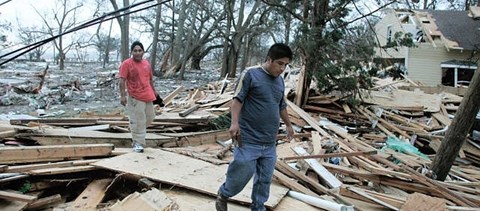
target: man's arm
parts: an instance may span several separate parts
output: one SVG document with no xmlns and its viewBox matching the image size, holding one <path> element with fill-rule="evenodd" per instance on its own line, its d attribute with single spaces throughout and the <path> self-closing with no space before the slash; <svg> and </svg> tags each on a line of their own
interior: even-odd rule
<svg viewBox="0 0 480 211">
<path fill-rule="evenodd" d="M 291 123 L 289 117 L 287 109 L 285 108 L 280 111 L 280 116 L 284 123 L 285 123 L 287 131 L 287 137 L 288 141 L 291 141 L 293 139 L 294 131 Z"/>
<path fill-rule="evenodd" d="M 153 69 L 151 69 L 151 71 L 150 84 L 155 95 L 156 96 L 159 94 L 157 93 L 154 85 L 153 76 Z"/>
<path fill-rule="evenodd" d="M 153 78 L 153 76 L 150 81 L 150 84 L 152 88 L 155 95 L 156 97 L 157 95 L 157 93 L 154 85 Z"/>
<path fill-rule="evenodd" d="M 126 82 L 124 78 L 120 78 L 119 82 L 120 92 L 120 101 L 123 106 L 125 106 L 127 102 L 126 97 Z"/>
<path fill-rule="evenodd" d="M 229 131 L 231 137 L 238 142 L 239 146 L 241 144 L 239 138 L 240 133 L 239 124 L 239 117 L 241 109 L 243 105 L 237 98 L 234 98 L 232 101 L 231 108 L 230 106 L 231 118 L 231 125 Z"/>
</svg>

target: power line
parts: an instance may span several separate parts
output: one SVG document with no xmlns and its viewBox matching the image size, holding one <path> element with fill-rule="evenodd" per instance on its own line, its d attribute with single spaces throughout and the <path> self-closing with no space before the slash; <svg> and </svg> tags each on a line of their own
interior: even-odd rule
<svg viewBox="0 0 480 211">
<path fill-rule="evenodd" d="M 153 1 L 158 1 L 156 0 L 145 0 L 147 1 L 140 2 L 117 10 L 106 14 L 102 16 L 95 18 L 80 25 L 62 33 L 43 40 L 37 42 L 23 47 L 5 54 L 1 55 L 0 58 L 1 59 L 10 55 L 15 54 L 16 55 L 0 63 L 0 66 L 9 62 L 31 51 L 36 48 L 52 41 L 61 36 L 83 29 L 100 23 L 106 21 L 119 17 L 127 15 L 134 13 L 164 4 L 172 0 L 166 0 L 134 10 L 130 9 L 137 7 Z M 131 11 L 124 13 L 119 13 L 127 10 Z"/>
</svg>

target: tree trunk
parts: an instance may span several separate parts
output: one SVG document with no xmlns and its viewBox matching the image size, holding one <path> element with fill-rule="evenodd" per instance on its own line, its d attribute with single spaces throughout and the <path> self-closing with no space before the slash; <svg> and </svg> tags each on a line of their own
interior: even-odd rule
<svg viewBox="0 0 480 211">
<path fill-rule="evenodd" d="M 224 77 L 229 73 L 228 69 L 229 65 L 229 58 L 230 40 L 229 41 L 230 34 L 230 30 L 225 30 L 224 37 L 224 44 L 223 49 L 222 64 L 220 78 Z M 229 11 L 227 13 L 227 24 L 226 29 L 230 29 L 232 24 L 233 18 L 231 15 L 231 8 L 233 8 L 232 1 L 229 0 L 227 4 L 225 4 L 225 11 Z"/>
<path fill-rule="evenodd" d="M 195 55 L 192 56 L 191 61 L 191 69 L 197 70 L 201 70 L 200 63 L 202 58 L 200 54 L 200 52 L 196 52 Z"/>
<path fill-rule="evenodd" d="M 120 27 L 121 43 L 121 52 L 120 50 L 121 56 L 121 61 L 125 60 L 130 57 L 129 44 L 129 15 L 123 15 L 125 16 L 118 17 L 116 18 L 118 23 Z M 110 0 L 114 9 L 115 10 L 119 10 L 118 3 L 117 5 L 116 0 Z M 123 6 L 125 7 L 129 6 L 129 0 L 123 0 Z M 128 13 L 130 11 L 125 9 L 124 13 Z"/>
<path fill-rule="evenodd" d="M 109 62 L 109 58 L 110 46 L 111 35 L 113 23 L 113 21 L 110 21 L 109 33 L 108 34 L 107 39 L 107 43 L 105 49 L 105 53 L 103 61 L 103 68 L 105 68 L 106 64 L 110 63 Z"/>
<path fill-rule="evenodd" d="M 243 71 L 245 69 L 249 59 L 249 54 L 251 39 L 250 39 L 251 37 L 247 35 L 245 35 L 244 40 L 244 45 L 241 46 L 242 52 L 242 54 L 240 66 L 240 71 Z"/>
<path fill-rule="evenodd" d="M 229 72 L 228 73 L 229 77 L 236 77 L 237 68 L 237 64 L 239 52 L 240 44 L 241 44 L 241 40 L 238 40 L 238 37 L 234 36 L 236 35 L 235 33 L 232 39 L 232 44 L 230 47 L 229 51 L 227 67 Z"/>
<path fill-rule="evenodd" d="M 59 53 L 59 68 L 60 70 L 64 70 L 64 66 L 65 54 L 63 48 L 63 40 L 61 35 L 58 39 L 59 41 L 59 49 L 58 47 Z"/>
<path fill-rule="evenodd" d="M 172 64 L 178 64 L 179 61 L 182 56 L 183 51 L 185 47 L 184 43 L 185 35 L 185 30 L 184 25 L 185 27 L 185 21 L 187 17 L 186 12 L 188 6 L 186 2 L 187 1 L 181 1 L 181 3 L 178 16 L 178 20 L 177 24 L 174 25 L 177 26 L 177 32 L 175 37 L 174 44 L 175 47 L 172 52 Z"/>
<path fill-rule="evenodd" d="M 480 67 L 477 67 L 467 92 L 462 101 L 459 108 L 456 113 L 455 117 L 452 122 L 432 163 L 432 170 L 437 175 L 436 180 L 444 181 L 450 170 L 460 150 L 464 143 L 468 133 L 474 122 L 480 107 Z"/>
<path fill-rule="evenodd" d="M 156 70 L 156 66 L 157 50 L 158 42 L 159 28 L 161 16 L 161 0 L 157 0 L 158 4 L 159 3 L 157 7 L 155 21 L 154 31 L 152 44 L 151 59 L 150 63 L 151 63 L 152 70 L 154 74 L 154 75 L 159 76 L 161 75 L 161 71 L 160 70 Z"/>
</svg>

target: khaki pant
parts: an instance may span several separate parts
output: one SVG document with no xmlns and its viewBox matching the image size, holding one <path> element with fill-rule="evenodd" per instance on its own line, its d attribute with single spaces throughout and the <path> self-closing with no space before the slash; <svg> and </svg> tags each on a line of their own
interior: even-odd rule
<svg viewBox="0 0 480 211">
<path fill-rule="evenodd" d="M 152 102 L 146 102 L 140 101 L 128 96 L 127 99 L 127 107 L 129 114 L 129 125 L 132 137 L 132 141 L 141 144 L 142 146 L 146 146 L 146 142 L 145 140 L 146 134 L 146 130 L 147 126 L 151 124 L 154 120 L 155 116 L 154 110 Z"/>
</svg>

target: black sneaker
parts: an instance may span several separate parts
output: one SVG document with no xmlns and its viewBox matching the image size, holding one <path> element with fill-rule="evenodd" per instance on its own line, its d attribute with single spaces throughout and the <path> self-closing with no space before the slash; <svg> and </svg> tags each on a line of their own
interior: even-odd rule
<svg viewBox="0 0 480 211">
<path fill-rule="evenodd" d="M 216 211 L 226 211 L 228 210 L 227 205 L 227 200 L 229 199 L 221 195 L 220 191 L 218 191 L 217 196 L 215 203 Z"/>
</svg>

